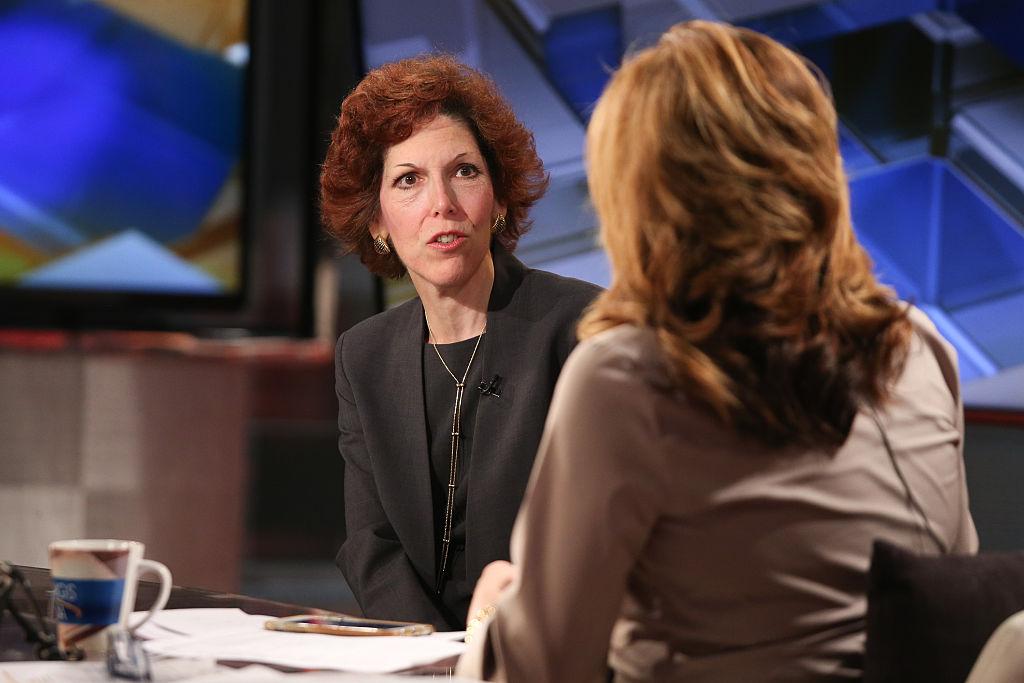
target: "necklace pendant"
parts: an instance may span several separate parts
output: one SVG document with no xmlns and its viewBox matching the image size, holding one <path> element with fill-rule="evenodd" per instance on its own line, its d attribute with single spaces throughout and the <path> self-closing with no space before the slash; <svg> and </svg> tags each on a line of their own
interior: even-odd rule
<svg viewBox="0 0 1024 683">
<path fill-rule="evenodd" d="M 441 355 L 435 342 L 430 342 L 442 365 L 455 382 L 456 392 L 453 414 L 450 467 L 444 525 L 442 532 L 441 555 L 435 588 L 436 595 L 440 595 L 443 590 L 448 569 L 449 554 L 451 541 L 457 481 L 462 398 L 464 393 L 465 383 L 468 376 L 484 333 L 482 332 L 477 338 L 471 355 L 461 380 L 453 373 Z M 428 341 L 433 337 L 428 327 Z"/>
</svg>

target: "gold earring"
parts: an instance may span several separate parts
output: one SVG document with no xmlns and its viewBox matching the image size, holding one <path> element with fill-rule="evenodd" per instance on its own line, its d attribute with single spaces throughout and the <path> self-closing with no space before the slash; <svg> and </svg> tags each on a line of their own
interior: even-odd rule
<svg viewBox="0 0 1024 683">
<path fill-rule="evenodd" d="M 381 255 L 387 255 L 391 253 L 391 248 L 385 239 L 382 236 L 378 235 L 372 238 L 374 250 Z"/>
<path fill-rule="evenodd" d="M 507 225 L 506 220 L 504 214 L 498 214 L 495 219 L 493 224 L 491 228 L 491 232 L 493 235 L 497 235 L 501 233 L 505 230 Z"/>
</svg>

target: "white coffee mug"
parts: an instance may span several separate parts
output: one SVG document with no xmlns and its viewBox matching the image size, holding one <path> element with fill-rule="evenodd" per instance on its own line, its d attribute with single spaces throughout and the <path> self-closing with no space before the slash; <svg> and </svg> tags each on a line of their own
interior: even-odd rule
<svg viewBox="0 0 1024 683">
<path fill-rule="evenodd" d="M 165 564 L 143 558 L 145 545 L 136 541 L 105 539 L 78 539 L 52 542 L 49 547 L 50 568 L 53 587 L 52 613 L 57 623 L 58 645 L 64 653 L 80 648 L 87 656 L 103 654 L 107 646 L 107 630 L 113 626 L 133 632 L 167 604 L 173 579 Z M 133 612 L 138 579 L 141 573 L 154 573 L 160 577 L 161 585 L 157 599 L 141 619 L 129 624 L 129 615 Z"/>
</svg>

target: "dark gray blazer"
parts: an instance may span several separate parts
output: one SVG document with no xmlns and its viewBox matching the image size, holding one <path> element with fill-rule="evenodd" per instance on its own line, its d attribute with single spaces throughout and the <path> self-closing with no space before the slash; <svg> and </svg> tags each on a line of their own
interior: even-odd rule
<svg viewBox="0 0 1024 683">
<path fill-rule="evenodd" d="M 336 346 L 335 368 L 339 413 L 339 448 L 345 462 L 346 539 L 336 558 L 365 616 L 432 623 L 442 629 L 462 627 L 445 621 L 432 588 L 436 570 L 435 546 L 426 422 L 423 399 L 422 348 L 426 335 L 422 303 L 417 298 L 362 322 L 342 334 Z M 563 364 L 576 343 L 575 322 L 600 290 L 592 284 L 528 268 L 496 244 L 493 250 L 495 277 L 487 313 L 487 334 L 480 350 L 481 378 L 501 377 L 500 397 L 482 396 L 478 405 L 469 460 L 465 555 L 468 579 L 475 583 L 486 563 L 508 558 L 511 529 L 525 489 L 542 432 L 552 391 Z"/>
</svg>

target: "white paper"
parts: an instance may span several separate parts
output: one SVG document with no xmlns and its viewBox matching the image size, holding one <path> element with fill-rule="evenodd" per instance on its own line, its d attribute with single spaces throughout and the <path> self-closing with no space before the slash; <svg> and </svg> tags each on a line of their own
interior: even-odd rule
<svg viewBox="0 0 1024 683">
<path fill-rule="evenodd" d="M 408 683 L 419 679 L 413 676 L 396 674 L 366 674 L 318 672 L 308 672 L 310 673 L 292 674 L 285 683 Z M 443 675 L 430 678 L 443 678 L 445 683 L 479 683 L 477 679 L 472 679 Z"/>
<path fill-rule="evenodd" d="M 190 635 L 194 636 L 223 631 L 256 628 L 262 628 L 264 622 L 274 617 L 248 614 L 237 608 L 187 608 L 179 609 L 161 610 L 154 615 L 152 619 L 135 631 L 135 636 L 146 640 L 178 635 Z M 128 623 L 133 623 L 146 612 L 134 612 Z"/>
<path fill-rule="evenodd" d="M 386 636 L 378 637 L 360 637 L 280 632 L 261 629 L 245 629 L 208 634 L 196 637 L 187 636 L 162 638 L 147 642 L 144 647 L 152 654 L 174 657 L 186 657 L 274 664 L 301 669 L 327 669 L 363 673 L 389 673 L 427 664 L 462 654 L 466 645 L 453 639 L 459 634 L 445 633 L 411 637 Z"/>
<path fill-rule="evenodd" d="M 110 679 L 108 675 L 105 662 L 2 662 L 0 666 L 0 683 L 109 683 Z"/>
<path fill-rule="evenodd" d="M 428 664 L 461 654 L 464 650 L 464 632 L 448 632 L 412 637 L 383 636 L 377 637 L 355 637 L 270 631 L 263 626 L 273 616 L 251 615 L 234 608 L 163 609 L 135 633 L 145 641 L 145 648 L 152 656 L 261 663 L 306 670 L 325 669 L 363 673 L 388 673 Z"/>
<path fill-rule="evenodd" d="M 224 668 L 214 673 L 190 678 L 181 683 L 281 683 L 282 679 L 288 678 L 288 674 L 262 665 L 251 665 L 241 668 Z"/>
<path fill-rule="evenodd" d="M 162 657 L 261 663 L 307 670 L 326 669 L 366 674 L 395 672 L 440 661 L 460 654 L 464 651 L 463 632 L 447 632 L 411 637 L 386 636 L 358 637 L 271 631 L 264 629 L 264 623 L 274 617 L 248 614 L 235 608 L 163 609 L 135 633 L 145 641 L 144 647 L 153 658 Z"/>
<path fill-rule="evenodd" d="M 53 661 L 55 662 L 0 662 L 0 683 L 108 683 L 112 680 L 107 671 L 107 664 L 103 661 L 93 661 L 75 662 Z M 211 661 L 173 660 L 159 660 L 151 662 L 151 670 L 154 683 L 189 682 L 199 679 L 206 682 L 208 676 L 214 677 L 222 673 L 237 671 L 230 668 L 217 665 Z M 212 678 L 209 683 L 216 683 L 216 678 Z M 239 683 L 244 679 L 233 679 Z"/>
<path fill-rule="evenodd" d="M 359 674 L 335 672 L 307 672 L 286 674 L 277 670 L 260 665 L 250 665 L 244 668 L 231 670 L 188 680 L 187 683 L 354 683 L 409 683 L 418 679 L 405 675 L 373 674 Z M 445 683 L 475 683 L 469 679 L 445 677 Z"/>
<path fill-rule="evenodd" d="M 195 667 L 196 663 L 183 660 L 160 660 L 154 663 L 154 683 L 287 683 L 292 680 L 296 683 L 407 683 L 415 678 L 397 675 L 356 673 L 320 672 L 287 673 L 265 666 L 255 664 L 240 668 L 207 665 Z M 0 683 L 111 683 L 104 662 L 10 662 L 0 663 Z M 468 679 L 445 677 L 446 683 L 468 682 Z"/>
</svg>

